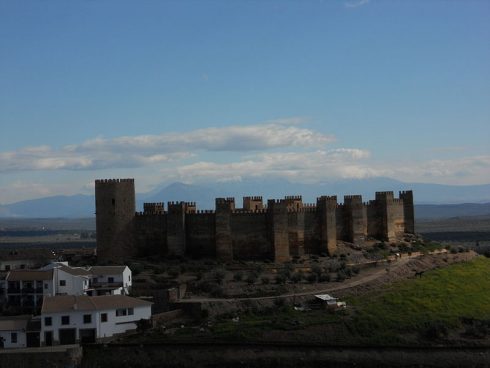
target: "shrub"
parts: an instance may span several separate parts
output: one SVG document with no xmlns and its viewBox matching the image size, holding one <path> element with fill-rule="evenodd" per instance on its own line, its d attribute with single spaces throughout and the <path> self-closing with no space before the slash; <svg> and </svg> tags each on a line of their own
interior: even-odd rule
<svg viewBox="0 0 490 368">
<path fill-rule="evenodd" d="M 233 277 L 234 280 L 237 281 L 237 282 L 242 280 L 243 279 L 243 275 L 242 272 L 236 272 Z"/>
<path fill-rule="evenodd" d="M 255 283 L 257 279 L 257 277 L 255 273 L 251 273 L 247 276 L 246 281 L 247 283 L 251 285 Z"/>
<path fill-rule="evenodd" d="M 306 276 L 306 278 L 307 282 L 312 284 L 317 282 L 318 278 L 319 278 L 317 274 L 315 273 L 311 273 Z M 320 276 L 321 278 L 321 273 Z"/>
<path fill-rule="evenodd" d="M 167 272 L 170 277 L 175 278 L 179 276 L 180 272 L 178 268 L 170 268 Z"/>
<path fill-rule="evenodd" d="M 275 283 L 278 284 L 285 284 L 287 280 L 287 279 L 284 274 L 279 274 L 277 275 L 276 275 L 275 279 Z"/>
<path fill-rule="evenodd" d="M 264 276 L 261 278 L 262 284 L 266 285 L 270 283 L 270 281 L 269 277 L 265 276 Z"/>
<path fill-rule="evenodd" d="M 214 284 L 216 285 L 213 285 L 210 291 L 211 296 L 218 298 L 224 296 L 224 291 L 222 287 L 218 285 Z"/>
<path fill-rule="evenodd" d="M 135 264 L 131 264 L 130 268 L 132 272 L 132 275 L 135 276 L 139 274 L 144 270 L 144 266 L 142 264 L 138 263 L 133 263 Z"/>
<path fill-rule="evenodd" d="M 294 282 L 292 283 L 297 283 L 301 281 L 303 278 L 303 274 L 300 272 L 296 272 L 292 274 L 291 279 Z"/>
<path fill-rule="evenodd" d="M 320 275 L 319 280 L 321 282 L 329 282 L 331 278 L 330 279 L 330 274 L 328 273 L 324 273 Z"/>
<path fill-rule="evenodd" d="M 346 279 L 346 275 L 344 271 L 340 270 L 342 271 L 337 272 L 337 276 L 336 281 L 341 282 L 345 280 Z"/>
<path fill-rule="evenodd" d="M 215 270 L 214 277 L 219 284 L 221 284 L 223 281 L 226 275 L 225 271 L 221 269 Z"/>
<path fill-rule="evenodd" d="M 319 276 L 321 275 L 323 271 L 321 267 L 317 265 L 314 265 L 311 270 L 312 270 L 312 273 L 317 274 L 315 275 Z"/>
</svg>

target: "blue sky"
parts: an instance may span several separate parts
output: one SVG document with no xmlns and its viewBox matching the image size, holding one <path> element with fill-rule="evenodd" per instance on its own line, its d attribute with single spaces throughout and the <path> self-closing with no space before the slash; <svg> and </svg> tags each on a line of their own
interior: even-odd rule
<svg viewBox="0 0 490 368">
<path fill-rule="evenodd" d="M 179 181 L 194 183 L 221 180 L 242 180 L 248 177 L 275 177 L 301 182 L 384 176 L 404 181 L 452 184 L 490 184 L 490 1 L 387 1 L 369 0 L 333 1 L 16 1 L 0 0 L 0 203 L 57 194 L 92 193 L 94 178 L 136 177 L 138 191 L 146 191 L 161 183 Z"/>
</svg>

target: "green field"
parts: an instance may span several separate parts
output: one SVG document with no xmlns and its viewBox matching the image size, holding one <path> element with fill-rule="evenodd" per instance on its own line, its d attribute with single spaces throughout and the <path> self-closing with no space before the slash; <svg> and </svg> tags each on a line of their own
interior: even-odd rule
<svg viewBox="0 0 490 368">
<path fill-rule="evenodd" d="M 394 338 L 398 340 L 404 333 L 416 332 L 431 335 L 445 335 L 444 330 L 458 329 L 470 324 L 488 323 L 490 319 L 490 258 L 479 257 L 473 261 L 454 265 L 445 268 L 427 272 L 420 278 L 395 283 L 378 292 L 362 297 L 348 298 L 349 305 L 353 308 L 352 317 L 349 322 L 349 328 L 361 337 L 368 339 L 381 340 L 388 338 Z"/>
</svg>

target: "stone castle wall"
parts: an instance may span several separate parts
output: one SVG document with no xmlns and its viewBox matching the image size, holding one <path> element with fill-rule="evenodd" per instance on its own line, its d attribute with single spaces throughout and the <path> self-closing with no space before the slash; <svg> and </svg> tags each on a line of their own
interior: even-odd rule
<svg viewBox="0 0 490 368">
<path fill-rule="evenodd" d="M 399 192 L 399 198 L 394 198 L 393 192 L 377 192 L 374 200 L 364 203 L 360 195 L 344 196 L 344 204 L 337 203 L 337 196 L 323 196 L 318 198 L 316 204 L 304 204 L 300 196 L 290 196 L 277 200 L 269 200 L 264 204 L 261 197 L 244 197 L 243 208 L 235 208 L 235 198 L 216 198 L 216 211 L 198 211 L 193 202 L 168 202 L 166 210 L 163 203 L 145 203 L 144 212 L 135 213 L 134 179 L 96 180 L 97 247 L 99 260 L 118 262 L 132 256 L 165 256 L 214 257 L 222 261 L 245 260 L 272 260 L 276 262 L 287 262 L 294 256 L 306 254 L 335 254 L 338 240 L 357 243 L 369 238 L 391 241 L 407 233 L 414 233 L 413 193 L 409 191 Z"/>
</svg>

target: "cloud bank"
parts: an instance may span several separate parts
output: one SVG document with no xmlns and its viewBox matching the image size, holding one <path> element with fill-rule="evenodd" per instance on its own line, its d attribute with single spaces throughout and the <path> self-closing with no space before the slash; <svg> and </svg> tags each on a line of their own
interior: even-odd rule
<svg viewBox="0 0 490 368">
<path fill-rule="evenodd" d="M 471 156 L 447 159 L 400 162 L 394 157 L 380 161 L 369 150 L 352 147 L 334 147 L 335 137 L 306 127 L 300 118 L 274 120 L 252 125 L 237 125 L 220 128 L 208 128 L 179 133 L 167 133 L 156 135 L 127 136 L 112 138 L 99 137 L 79 143 L 57 148 L 48 146 L 26 147 L 11 152 L 0 152 L 0 172 L 6 177 L 17 173 L 27 177 L 30 171 L 37 172 L 31 178 L 39 178 L 41 172 L 78 172 L 77 177 L 83 177 L 84 182 L 89 182 L 95 177 L 118 175 L 124 170 L 125 175 L 143 176 L 147 185 L 173 181 L 182 181 L 190 183 L 225 181 L 238 181 L 247 178 L 280 178 L 294 182 L 311 183 L 336 179 L 358 179 L 383 176 L 407 182 L 421 182 L 455 184 L 481 184 L 490 182 L 490 155 Z M 40 192 L 44 187 L 38 186 L 31 188 L 31 192 Z"/>
<path fill-rule="evenodd" d="M 298 126 L 298 119 L 285 119 L 261 124 L 241 126 L 229 126 L 221 128 L 206 128 L 183 133 L 167 133 L 159 135 L 126 136 L 108 139 L 100 137 L 77 144 L 65 146 L 57 150 L 49 146 L 30 147 L 22 148 L 16 151 L 0 152 L 0 172 L 35 170 L 95 170 L 113 168 L 133 168 L 182 160 L 204 151 L 211 152 L 241 152 L 260 151 L 293 147 L 320 147 L 334 141 L 334 137 L 316 132 Z"/>
</svg>

